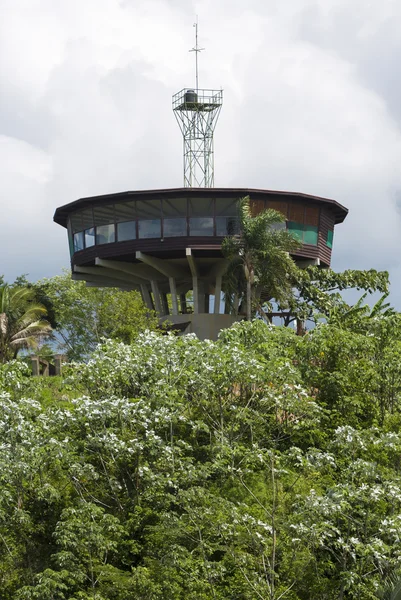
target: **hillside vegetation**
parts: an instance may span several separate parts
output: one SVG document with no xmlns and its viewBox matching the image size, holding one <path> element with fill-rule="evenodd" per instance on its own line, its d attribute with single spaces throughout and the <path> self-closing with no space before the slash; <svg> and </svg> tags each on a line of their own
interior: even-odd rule
<svg viewBox="0 0 401 600">
<path fill-rule="evenodd" d="M 142 332 L 131 345 L 109 340 L 98 346 L 89 362 L 72 365 L 62 381 L 30 378 L 23 363 L 15 360 L 0 367 L 0 464 L 0 597 L 5 600 L 160 600 L 164 599 L 309 600 L 388 598 L 387 583 L 397 578 L 401 556 L 401 461 L 400 408 L 401 368 L 400 315 L 377 310 L 372 312 L 358 308 L 335 323 L 319 325 L 301 338 L 291 330 L 254 321 L 238 324 L 223 333 L 217 343 L 199 341 L 190 335 L 182 338 Z"/>
</svg>

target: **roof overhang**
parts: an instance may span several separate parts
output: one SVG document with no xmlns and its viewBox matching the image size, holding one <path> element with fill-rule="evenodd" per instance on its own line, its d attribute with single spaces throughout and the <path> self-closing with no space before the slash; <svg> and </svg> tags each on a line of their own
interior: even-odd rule
<svg viewBox="0 0 401 600">
<path fill-rule="evenodd" d="M 165 189 L 129 191 L 82 198 L 60 207 L 56 209 L 54 216 L 54 221 L 66 228 L 69 214 L 96 205 L 108 204 L 115 201 L 123 202 L 136 199 L 159 198 L 209 196 L 219 197 L 236 196 L 239 198 L 249 195 L 253 198 L 268 198 L 282 200 L 308 201 L 325 205 L 333 211 L 335 218 L 335 224 L 342 223 L 348 214 L 348 209 L 335 200 L 298 192 L 267 190 L 248 188 L 171 188 Z"/>
</svg>

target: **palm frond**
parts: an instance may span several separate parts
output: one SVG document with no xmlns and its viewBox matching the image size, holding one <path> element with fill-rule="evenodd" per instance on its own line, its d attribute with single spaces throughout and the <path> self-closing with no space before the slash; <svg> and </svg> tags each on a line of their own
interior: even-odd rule
<svg viewBox="0 0 401 600">
<path fill-rule="evenodd" d="M 0 354 L 0 361 L 5 362 L 15 356 L 19 349 L 23 348 L 36 347 L 38 341 L 50 336 L 52 330 L 50 325 L 46 319 L 47 313 L 46 309 L 36 298 L 34 289 L 27 287 L 9 286 L 5 284 L 0 287 L 0 339 L 1 343 Z"/>
</svg>

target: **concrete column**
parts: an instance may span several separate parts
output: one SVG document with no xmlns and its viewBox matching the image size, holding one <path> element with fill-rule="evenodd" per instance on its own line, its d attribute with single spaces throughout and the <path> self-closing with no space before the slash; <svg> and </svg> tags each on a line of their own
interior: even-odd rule
<svg viewBox="0 0 401 600">
<path fill-rule="evenodd" d="M 141 293 L 143 301 L 146 306 L 149 310 L 154 310 L 154 307 L 151 296 L 146 284 L 141 284 Z"/>
<path fill-rule="evenodd" d="M 38 356 L 32 356 L 31 359 L 32 368 L 32 372 L 33 376 L 38 376 L 40 375 L 40 371 L 39 360 Z"/>
<path fill-rule="evenodd" d="M 169 283 L 172 302 L 172 314 L 174 315 L 178 315 L 178 309 L 177 296 L 176 283 L 174 278 L 173 277 L 169 277 Z"/>
<path fill-rule="evenodd" d="M 198 277 L 194 275 L 193 280 L 193 310 L 194 314 L 198 314 L 199 312 L 199 296 Z"/>
<path fill-rule="evenodd" d="M 162 306 L 160 296 L 159 288 L 158 284 L 155 280 L 151 280 L 151 286 L 154 300 L 154 304 L 156 312 L 157 312 L 158 316 L 162 316 Z"/>
<path fill-rule="evenodd" d="M 216 277 L 215 292 L 214 313 L 215 314 L 219 314 L 220 312 L 220 301 L 221 297 L 222 281 L 222 276 L 220 275 Z"/>
<path fill-rule="evenodd" d="M 199 301 L 199 296 L 200 284 L 198 276 L 198 269 L 194 258 L 192 254 L 192 248 L 186 248 L 186 255 L 187 259 L 191 272 L 192 276 L 193 288 L 193 310 L 194 314 L 198 314 L 200 311 L 200 307 L 202 306 Z"/>
<path fill-rule="evenodd" d="M 204 312 L 208 314 L 209 314 L 210 300 L 210 295 L 207 293 L 205 293 L 204 296 Z"/>
<path fill-rule="evenodd" d="M 161 294 L 162 305 L 163 315 L 168 315 L 170 314 L 167 296 L 166 292 Z"/>
<path fill-rule="evenodd" d="M 62 363 L 65 362 L 65 356 L 61 354 L 58 354 L 54 356 L 55 375 L 61 375 L 62 371 Z"/>
</svg>

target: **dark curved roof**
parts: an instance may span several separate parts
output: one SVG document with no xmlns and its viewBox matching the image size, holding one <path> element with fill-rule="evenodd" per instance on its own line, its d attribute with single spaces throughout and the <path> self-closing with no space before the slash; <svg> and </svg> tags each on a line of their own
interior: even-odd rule
<svg viewBox="0 0 401 600">
<path fill-rule="evenodd" d="M 254 199 L 270 197 L 279 200 L 283 198 L 297 200 L 307 200 L 329 206 L 333 211 L 336 224 L 343 222 L 348 213 L 348 209 L 343 206 L 335 200 L 298 192 L 267 190 L 248 188 L 236 188 L 175 188 L 150 190 L 128 191 L 83 198 L 77 200 L 56 209 L 54 216 L 54 221 L 59 224 L 65 227 L 67 226 L 67 218 L 69 214 L 78 210 L 97 204 L 106 204 L 115 201 L 121 201 L 133 199 L 145 199 L 150 196 L 153 198 L 192 196 L 203 196 L 207 195 L 220 196 L 238 196 L 238 198 L 249 195 Z"/>
</svg>

